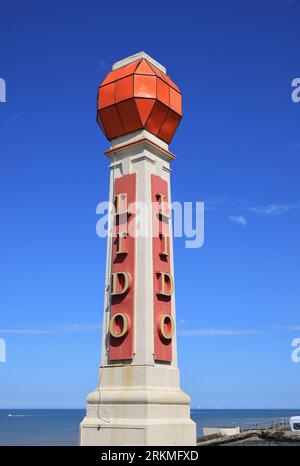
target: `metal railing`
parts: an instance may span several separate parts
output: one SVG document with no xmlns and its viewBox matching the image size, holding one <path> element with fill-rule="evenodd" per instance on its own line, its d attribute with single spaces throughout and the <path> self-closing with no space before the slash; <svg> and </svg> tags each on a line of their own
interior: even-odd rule
<svg viewBox="0 0 300 466">
<path fill-rule="evenodd" d="M 257 429 L 257 430 L 268 429 L 284 429 L 288 427 L 289 427 L 289 418 L 287 417 L 280 417 L 280 418 L 261 420 L 247 422 L 246 426 L 242 428 L 242 431 Z"/>
</svg>

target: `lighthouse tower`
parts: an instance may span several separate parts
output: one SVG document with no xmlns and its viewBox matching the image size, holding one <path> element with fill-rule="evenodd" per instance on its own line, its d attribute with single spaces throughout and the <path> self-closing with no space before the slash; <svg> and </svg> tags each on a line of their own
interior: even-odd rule
<svg viewBox="0 0 300 466">
<path fill-rule="evenodd" d="M 110 161 L 110 191 L 109 198 L 114 208 L 110 214 L 113 233 L 108 238 L 102 346 L 102 357 L 99 373 L 98 387 L 88 395 L 86 416 L 81 423 L 81 445 L 195 445 L 196 439 L 195 423 L 190 419 L 190 398 L 180 388 L 177 360 L 172 227 L 169 205 L 171 201 L 170 184 L 170 162 L 176 157 L 169 151 L 168 146 L 182 117 L 181 94 L 178 88 L 166 73 L 166 68 L 142 52 L 115 63 L 99 88 L 97 121 L 112 145 L 105 153 Z"/>
</svg>

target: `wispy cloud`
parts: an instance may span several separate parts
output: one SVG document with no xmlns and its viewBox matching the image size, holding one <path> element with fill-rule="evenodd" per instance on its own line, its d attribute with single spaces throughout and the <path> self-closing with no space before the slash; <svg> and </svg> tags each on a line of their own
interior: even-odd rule
<svg viewBox="0 0 300 466">
<path fill-rule="evenodd" d="M 205 201 L 205 209 L 211 210 L 220 209 L 220 208 L 225 209 L 230 209 L 234 208 L 239 209 L 243 209 L 247 207 L 247 202 L 239 199 L 233 200 L 234 199 L 229 199 L 225 197 L 220 197 L 218 198 L 207 198 Z"/>
<path fill-rule="evenodd" d="M 262 215 L 272 216 L 276 216 L 293 211 L 294 211 L 300 208 L 300 202 L 296 202 L 298 203 L 282 204 L 275 204 L 259 205 L 251 207 L 248 207 L 248 210 L 254 213 Z"/>
<path fill-rule="evenodd" d="M 101 328 L 101 325 L 95 324 L 63 324 L 65 325 L 60 325 L 41 328 L 0 328 L 0 334 L 23 334 L 32 335 L 55 334 L 90 332 L 100 332 Z M 252 335 L 259 334 L 260 331 L 252 329 L 217 328 L 199 328 L 197 329 L 180 329 L 176 332 L 181 336 L 224 336 L 247 335 Z M 180 321 L 180 325 L 184 323 L 184 321 Z"/>
<path fill-rule="evenodd" d="M 229 216 L 229 220 L 236 224 L 241 225 L 245 227 L 246 227 L 247 223 L 246 218 L 244 216 L 238 215 L 240 216 Z"/>
<path fill-rule="evenodd" d="M 44 328 L 0 328 L 0 335 L 3 334 L 51 334 L 72 333 L 83 332 L 91 332 L 100 331 L 100 325 L 92 324 L 65 324 L 63 325 L 46 327 Z"/>
<path fill-rule="evenodd" d="M 209 199 L 205 201 L 205 211 L 214 211 L 221 210 L 227 213 L 229 219 L 235 223 L 246 226 L 247 222 L 245 213 L 263 216 L 278 216 L 284 214 L 293 213 L 300 210 L 300 201 L 288 202 L 280 202 L 255 204 L 254 202 L 248 202 L 241 200 L 234 200 L 223 198 L 218 198 L 214 199 Z M 231 215 L 233 211 L 235 215 Z"/>
<path fill-rule="evenodd" d="M 300 331 L 300 324 L 293 325 L 274 325 L 268 329 L 256 329 L 226 328 L 214 328 L 216 327 L 208 328 L 185 329 L 179 328 L 177 331 L 177 335 L 185 337 L 220 336 L 245 336 L 265 334 L 272 332 L 289 331 Z M 100 324 L 64 324 L 60 325 L 46 327 L 28 328 L 0 328 L 0 336 L 6 334 L 35 335 L 41 335 L 45 334 L 54 335 L 75 333 L 100 332 L 102 327 Z M 180 320 L 178 325 L 185 325 L 185 321 Z"/>
<path fill-rule="evenodd" d="M 239 329 L 225 328 L 221 329 L 217 328 L 199 328 L 197 329 L 179 329 L 176 333 L 180 336 L 235 336 L 256 335 L 260 333 L 260 330 L 246 329 Z"/>
<path fill-rule="evenodd" d="M 300 331 L 300 325 L 277 325 L 272 327 L 275 330 L 292 331 Z"/>
</svg>

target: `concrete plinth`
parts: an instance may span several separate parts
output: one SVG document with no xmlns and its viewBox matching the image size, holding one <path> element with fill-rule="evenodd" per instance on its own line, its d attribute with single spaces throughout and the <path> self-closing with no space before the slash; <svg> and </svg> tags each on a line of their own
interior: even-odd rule
<svg viewBox="0 0 300 466">
<path fill-rule="evenodd" d="M 98 445 L 122 446 L 137 445 L 195 445 L 196 432 L 194 423 L 190 418 L 190 397 L 178 388 L 178 370 L 164 367 L 127 366 L 125 367 L 105 367 L 100 369 L 101 388 L 89 394 L 87 401 L 87 414 L 81 424 L 81 445 L 85 446 Z"/>
</svg>

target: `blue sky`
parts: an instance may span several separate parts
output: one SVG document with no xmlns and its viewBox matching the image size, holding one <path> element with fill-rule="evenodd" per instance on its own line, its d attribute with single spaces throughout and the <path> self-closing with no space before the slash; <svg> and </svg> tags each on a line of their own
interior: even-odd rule
<svg viewBox="0 0 300 466">
<path fill-rule="evenodd" d="M 102 315 L 106 243 L 96 236 L 96 205 L 108 197 L 108 162 L 102 153 L 110 145 L 95 123 L 96 91 L 114 61 L 143 50 L 163 64 L 183 92 L 184 118 L 169 148 L 178 156 L 173 163 L 172 184 L 173 201 L 205 201 L 205 245 L 200 249 L 185 249 L 183 239 L 175 239 L 175 271 L 179 358 L 182 386 L 192 397 L 192 406 L 206 408 L 300 408 L 298 392 L 300 365 L 291 361 L 291 340 L 300 336 L 299 247 L 300 215 L 299 171 L 300 167 L 300 105 L 291 101 L 291 81 L 300 76 L 300 2 L 295 0 L 220 0 L 186 1 L 180 8 L 170 1 L 145 3 L 137 2 L 60 1 L 53 2 L 1 0 L 0 75 L 7 83 L 7 102 L 0 104 L 1 209 L 0 250 L 0 338 L 6 338 L 8 363 L 0 364 L 0 408 L 84 407 L 86 394 L 96 386 L 100 349 L 100 326 Z"/>
</svg>

